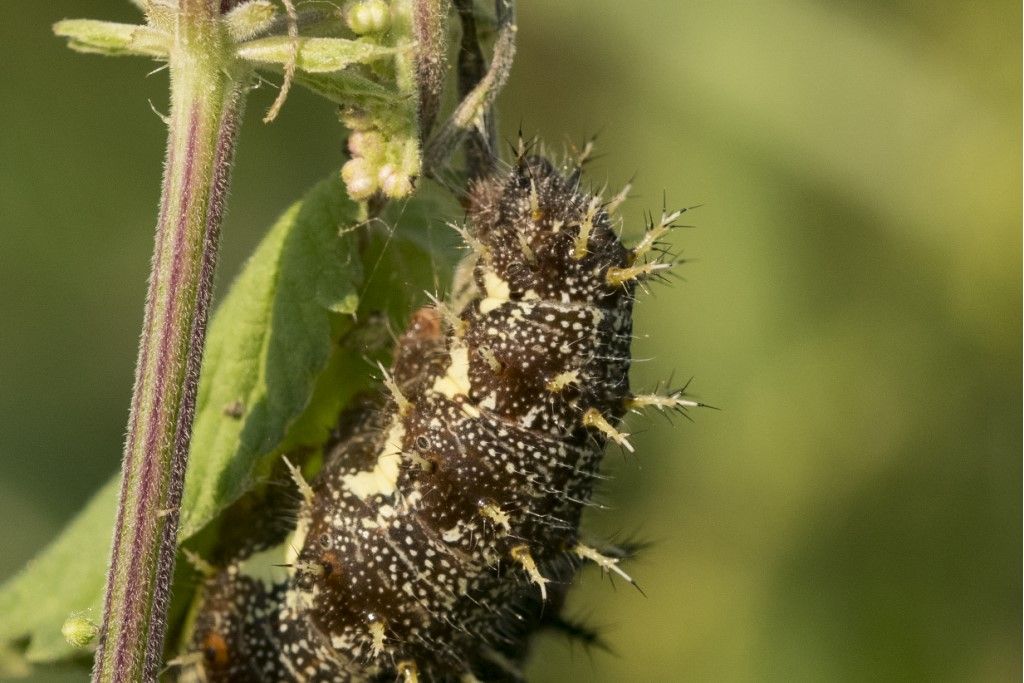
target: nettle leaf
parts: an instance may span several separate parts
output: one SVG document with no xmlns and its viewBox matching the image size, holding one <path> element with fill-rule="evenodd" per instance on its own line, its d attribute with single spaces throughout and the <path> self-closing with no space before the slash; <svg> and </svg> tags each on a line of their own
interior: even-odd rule
<svg viewBox="0 0 1024 683">
<path fill-rule="evenodd" d="M 420 191 L 415 199 L 389 208 L 384 217 L 362 225 L 337 173 L 291 207 L 268 232 L 219 306 L 210 327 L 201 378 L 179 533 L 179 543 L 206 529 L 224 509 L 262 481 L 277 456 L 296 447 L 314 449 L 322 446 L 339 411 L 353 394 L 371 385 L 374 370 L 359 346 L 349 342 L 366 328 L 383 327 L 403 325 L 412 305 L 425 301 L 424 290 L 436 291 L 451 266 L 450 230 L 438 227 L 438 218 L 453 215 L 453 207 Z M 17 671 L 25 663 L 89 657 L 88 651 L 73 648 L 62 638 L 61 627 L 72 614 L 100 621 L 104 582 L 120 477 L 116 476 L 102 488 L 56 540 L 0 588 L 0 675 Z M 196 580 L 175 582 L 174 610 L 180 615 L 192 601 Z"/>
<path fill-rule="evenodd" d="M 0 588 L 0 672 L 0 676 L 16 673 L 22 666 L 21 657 L 30 662 L 43 662 L 66 658 L 75 653 L 60 632 L 68 616 L 76 614 L 99 621 L 102 614 L 102 595 L 109 555 L 120 477 L 115 477 L 101 488 L 55 541 Z M 24 653 L 18 653 L 14 646 L 25 646 Z"/>
<path fill-rule="evenodd" d="M 223 506 L 237 499 L 250 485 L 249 475 L 259 457 L 270 453 L 283 438 L 286 429 L 308 403 L 316 377 L 324 369 L 331 352 L 331 318 L 339 314 L 347 317 L 342 326 L 354 324 L 362 271 L 353 240 L 342 237 L 340 231 L 356 222 L 356 205 L 347 199 L 340 181 L 333 179 L 319 184 L 305 199 L 291 207 L 269 231 L 226 297 L 211 326 L 200 385 L 181 515 L 180 537 L 187 538 L 204 526 Z"/>
<path fill-rule="evenodd" d="M 342 38 L 323 38 L 313 37 L 299 38 L 297 42 L 288 36 L 272 36 L 251 41 L 238 46 L 236 52 L 239 58 L 255 63 L 282 65 L 290 63 L 294 59 L 296 69 L 312 73 L 322 73 L 339 71 L 352 64 L 366 63 L 392 56 L 396 51 L 392 48 L 383 47 L 367 41 L 350 40 Z"/>
</svg>

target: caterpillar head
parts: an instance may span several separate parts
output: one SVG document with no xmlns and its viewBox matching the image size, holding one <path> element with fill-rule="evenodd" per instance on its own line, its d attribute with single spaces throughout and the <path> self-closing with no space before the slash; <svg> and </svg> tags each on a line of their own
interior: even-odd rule
<svg viewBox="0 0 1024 683">
<path fill-rule="evenodd" d="M 510 171 L 477 182 L 471 190 L 469 215 L 474 237 L 482 247 L 482 268 L 478 268 L 477 285 L 490 296 L 501 295 L 506 286 L 512 300 L 536 298 L 555 301 L 602 302 L 615 295 L 615 287 L 609 287 L 603 276 L 609 267 L 622 267 L 628 262 L 629 254 L 614 231 L 607 211 L 603 208 L 600 197 L 581 191 L 578 169 L 566 169 L 567 174 L 560 173 L 551 162 L 541 156 L 527 155 L 520 158 Z"/>
</svg>

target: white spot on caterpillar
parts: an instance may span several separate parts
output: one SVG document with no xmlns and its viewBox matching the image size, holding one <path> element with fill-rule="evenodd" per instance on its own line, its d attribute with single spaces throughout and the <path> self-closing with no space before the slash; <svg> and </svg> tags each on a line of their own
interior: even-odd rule
<svg viewBox="0 0 1024 683">
<path fill-rule="evenodd" d="M 319 588 L 315 586 L 310 590 L 304 590 L 300 589 L 288 591 L 285 596 L 285 604 L 289 609 L 297 611 L 304 611 L 312 608 L 315 603 L 315 599 L 319 592 Z"/>
<path fill-rule="evenodd" d="M 532 427 L 534 422 L 537 417 L 543 410 L 543 406 L 533 405 L 528 409 L 527 413 L 520 418 L 520 424 L 527 428 Z"/>
<path fill-rule="evenodd" d="M 546 388 L 549 392 L 556 393 L 560 392 L 570 385 L 578 382 L 580 377 L 578 370 L 572 370 L 559 373 L 547 383 Z"/>
<path fill-rule="evenodd" d="M 403 683 L 419 683 L 418 668 L 415 662 L 407 660 L 398 663 L 398 669 L 403 678 Z"/>
<path fill-rule="evenodd" d="M 385 628 L 382 621 L 376 621 L 370 624 L 369 630 L 372 637 L 372 645 L 371 645 L 373 656 L 379 656 L 384 652 L 385 634 Z"/>
<path fill-rule="evenodd" d="M 390 495 L 396 491 L 402 448 L 402 442 L 405 430 L 401 420 L 396 417 L 393 421 L 388 433 L 386 442 L 378 457 L 373 469 L 341 477 L 346 488 L 361 500 L 365 500 L 371 496 L 379 494 Z"/>
<path fill-rule="evenodd" d="M 510 516 L 493 503 L 488 503 L 480 507 L 481 514 L 492 521 L 498 526 L 504 529 L 507 534 L 511 532 Z"/>
<path fill-rule="evenodd" d="M 484 275 L 484 285 L 486 297 L 481 300 L 479 304 L 479 311 L 485 314 L 497 308 L 508 301 L 511 293 L 509 284 L 492 271 L 487 271 Z"/>
<path fill-rule="evenodd" d="M 470 389 L 468 348 L 460 345 L 450 349 L 450 364 L 445 375 L 436 379 L 433 386 L 433 390 L 451 399 L 458 395 L 468 395 Z"/>
<path fill-rule="evenodd" d="M 499 372 L 503 367 L 492 350 L 485 346 L 478 347 L 478 352 L 482 358 L 486 361 L 493 372 Z"/>
</svg>

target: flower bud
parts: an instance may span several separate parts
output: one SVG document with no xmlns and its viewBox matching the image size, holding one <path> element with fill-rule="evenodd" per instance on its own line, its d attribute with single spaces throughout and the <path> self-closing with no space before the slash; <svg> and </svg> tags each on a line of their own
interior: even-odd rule
<svg viewBox="0 0 1024 683">
<path fill-rule="evenodd" d="M 352 132 L 348 140 L 348 149 L 352 155 L 370 158 L 378 158 L 383 155 L 384 149 L 384 138 L 378 131 L 370 130 L 364 131 L 356 131 Z"/>
<path fill-rule="evenodd" d="M 350 6 L 346 15 L 346 21 L 353 32 L 360 35 L 380 32 L 386 29 L 390 22 L 390 9 L 384 0 L 363 0 Z"/>
<path fill-rule="evenodd" d="M 367 199 L 377 190 L 377 178 L 367 160 L 362 158 L 354 158 L 345 163 L 341 170 L 341 175 L 349 195 L 354 200 L 359 201 Z"/>
<path fill-rule="evenodd" d="M 74 647 L 79 648 L 86 647 L 94 641 L 99 631 L 97 624 L 80 614 L 76 614 L 69 617 L 62 626 L 61 630 L 62 634 L 67 642 Z"/>
<path fill-rule="evenodd" d="M 402 172 L 392 164 L 385 164 L 378 173 L 378 178 L 382 192 L 387 196 L 391 198 L 401 198 L 409 195 L 413 189 L 410 177 Z"/>
<path fill-rule="evenodd" d="M 266 31 L 272 25 L 276 15 L 276 8 L 270 0 L 253 0 L 237 6 L 230 10 L 225 16 L 225 22 L 229 33 L 234 40 L 239 41 L 247 40 Z"/>
</svg>

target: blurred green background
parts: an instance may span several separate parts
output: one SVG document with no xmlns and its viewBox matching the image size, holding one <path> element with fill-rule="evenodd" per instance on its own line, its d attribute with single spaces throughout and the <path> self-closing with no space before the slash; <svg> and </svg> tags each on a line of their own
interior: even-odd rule
<svg viewBox="0 0 1024 683">
<path fill-rule="evenodd" d="M 529 672 L 537 681 L 1020 680 L 1021 670 L 1021 10 L 1019 2 L 759 2 L 562 0 L 521 3 L 519 60 L 501 106 L 507 135 L 520 127 L 557 144 L 601 132 L 591 178 L 618 187 L 636 173 L 635 198 L 624 207 L 628 227 L 638 232 L 644 209 L 702 203 L 671 241 L 691 262 L 681 269 L 685 282 L 655 288 L 637 307 L 636 386 L 693 375 L 696 394 L 725 411 L 698 411 L 693 421 L 634 420 L 638 456 L 608 455 L 615 476 L 604 497 L 614 508 L 589 516 L 591 530 L 654 541 L 629 568 L 649 597 L 588 571 L 568 610 L 601 627 L 616 655 L 584 650 L 555 636 L 541 641 Z M 54 19 L 82 16 L 132 21 L 135 10 L 123 0 L 0 2 L 0 159 L 0 548 L 0 579 L 12 573 L 43 546 L 119 463 L 159 186 L 165 130 L 150 106 L 166 109 L 166 76 L 144 61 L 74 55 L 48 32 Z M 341 136 L 331 107 L 295 91 L 276 124 L 258 122 L 274 93 L 265 87 L 253 97 L 242 139 L 223 242 L 221 292 L 271 220 L 309 185 L 343 163 Z M 34 680 L 74 680 L 80 676 L 41 673 Z"/>
</svg>

